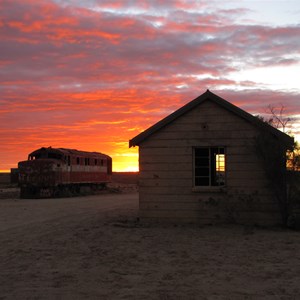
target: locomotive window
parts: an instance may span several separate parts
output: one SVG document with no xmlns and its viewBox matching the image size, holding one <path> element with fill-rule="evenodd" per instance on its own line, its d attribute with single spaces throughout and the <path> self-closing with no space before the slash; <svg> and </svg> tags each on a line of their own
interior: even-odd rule
<svg viewBox="0 0 300 300">
<path fill-rule="evenodd" d="M 62 155 L 55 153 L 50 153 L 52 152 L 48 153 L 48 158 L 57 159 L 62 159 Z"/>
<path fill-rule="evenodd" d="M 81 158 L 77 157 L 77 165 L 81 164 L 80 163 L 80 159 Z"/>
<path fill-rule="evenodd" d="M 101 160 L 101 166 L 105 165 L 104 164 L 104 162 L 102 158 Z"/>
<path fill-rule="evenodd" d="M 95 165 L 97 165 L 97 159 L 95 159 Z"/>
</svg>

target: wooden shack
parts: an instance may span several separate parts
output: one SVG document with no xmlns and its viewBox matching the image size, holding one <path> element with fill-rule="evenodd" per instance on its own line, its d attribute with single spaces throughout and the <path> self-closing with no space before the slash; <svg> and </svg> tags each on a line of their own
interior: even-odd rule
<svg viewBox="0 0 300 300">
<path fill-rule="evenodd" d="M 286 217 L 285 205 L 286 199 L 285 176 L 285 151 L 294 143 L 292 138 L 250 114 L 228 102 L 208 90 L 206 92 L 138 135 L 129 141 L 129 146 L 139 146 L 139 167 L 140 171 L 139 186 L 139 207 L 141 219 L 165 221 L 195 222 L 203 224 L 208 224 L 222 222 L 234 222 L 248 224 L 268 225 L 282 223 Z"/>
</svg>

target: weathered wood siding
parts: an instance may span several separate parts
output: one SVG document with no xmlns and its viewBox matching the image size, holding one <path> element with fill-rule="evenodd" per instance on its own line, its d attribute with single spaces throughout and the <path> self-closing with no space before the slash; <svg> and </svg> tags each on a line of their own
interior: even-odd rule
<svg viewBox="0 0 300 300">
<path fill-rule="evenodd" d="M 205 101 L 200 105 L 152 135 L 139 145 L 139 154 L 140 176 L 139 182 L 140 204 L 140 214 L 141 218 L 164 220 L 168 219 L 192 222 L 209 223 L 221 222 L 229 219 L 244 223 L 271 224 L 280 222 L 280 217 L 274 196 L 254 146 L 254 138 L 259 133 L 253 125 L 210 101 Z M 197 192 L 193 191 L 193 147 L 210 147 L 217 146 L 226 147 L 226 188 L 217 192 L 205 187 L 205 191 Z"/>
</svg>

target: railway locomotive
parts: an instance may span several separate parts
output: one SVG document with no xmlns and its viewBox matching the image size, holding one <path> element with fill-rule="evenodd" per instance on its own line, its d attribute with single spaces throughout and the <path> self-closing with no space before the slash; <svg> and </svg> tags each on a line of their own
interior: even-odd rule
<svg viewBox="0 0 300 300">
<path fill-rule="evenodd" d="M 107 183 L 111 180 L 112 170 L 112 160 L 110 156 L 97 152 L 89 152 L 63 148 L 43 147 L 34 151 L 28 155 L 28 160 L 19 162 L 18 165 L 19 174 L 20 194 L 20 198 L 46 198 L 68 196 L 79 194 L 84 191 L 88 192 L 95 189 L 99 189 L 105 187 Z"/>
</svg>

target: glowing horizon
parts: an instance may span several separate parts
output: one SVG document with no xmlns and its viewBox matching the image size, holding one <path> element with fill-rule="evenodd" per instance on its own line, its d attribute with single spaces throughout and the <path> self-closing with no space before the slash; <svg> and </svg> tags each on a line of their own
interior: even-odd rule
<svg viewBox="0 0 300 300">
<path fill-rule="evenodd" d="M 0 5 L 1 11 L 0 25 L 1 39 L 0 75 L 1 79 L 0 116 L 0 170 L 9 170 L 17 166 L 18 162 L 26 159 L 28 154 L 37 148 L 50 146 L 102 152 L 113 157 L 113 171 L 138 170 L 138 147 L 128 149 L 128 141 L 141 132 L 204 92 L 208 89 L 250 113 L 264 115 L 268 106 L 286 106 L 286 115 L 293 118 L 291 129 L 297 140 L 300 141 L 300 89 L 297 78 L 300 62 L 300 38 L 299 12 L 296 1 L 286 1 L 283 8 L 280 1 L 269 1 L 259 4 L 254 1 L 225 1 L 153 0 L 136 2 L 121 0 L 112 2 L 107 0 L 96 1 L 30 0 L 3 0 Z"/>
</svg>

